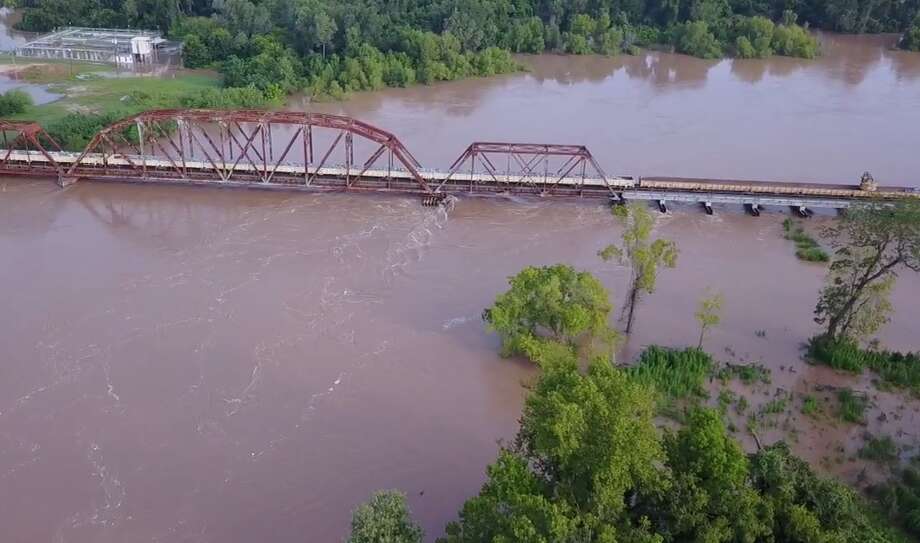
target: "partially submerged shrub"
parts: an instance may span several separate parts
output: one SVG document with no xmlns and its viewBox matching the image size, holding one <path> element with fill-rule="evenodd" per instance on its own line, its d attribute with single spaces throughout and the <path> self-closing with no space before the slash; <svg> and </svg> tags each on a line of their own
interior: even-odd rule
<svg viewBox="0 0 920 543">
<path fill-rule="evenodd" d="M 823 249 L 822 249 L 817 241 L 806 233 L 801 225 L 788 218 L 783 221 L 784 235 L 785 239 L 789 240 L 794 242 L 796 247 L 796 255 L 799 259 L 810 262 L 828 262 L 830 258 L 829 254 Z"/>
<path fill-rule="evenodd" d="M 887 436 L 877 437 L 870 437 L 865 444 L 859 451 L 859 457 L 865 459 L 880 463 L 892 463 L 898 460 L 898 448 L 891 436 Z"/>
<path fill-rule="evenodd" d="M 843 421 L 854 423 L 865 424 L 865 412 L 869 405 L 869 401 L 865 394 L 855 392 L 847 387 L 838 391 L 837 397 L 839 402 L 838 411 L 838 415 Z"/>
<path fill-rule="evenodd" d="M 904 353 L 893 351 L 880 351 L 861 348 L 855 340 L 834 340 L 824 336 L 815 336 L 809 341 L 808 350 L 809 356 L 816 361 L 836 369 L 857 373 L 867 367 L 876 373 L 885 384 L 909 389 L 916 394 L 920 394 L 920 353 L 914 352 Z"/>
<path fill-rule="evenodd" d="M 704 386 L 706 379 L 713 367 L 713 361 L 710 355 L 700 349 L 692 348 L 682 350 L 670 349 L 657 346 L 650 346 L 640 355 L 638 363 L 629 370 L 634 379 L 644 383 L 652 385 L 663 394 L 671 397 L 680 398 L 692 396 L 705 397 L 706 393 Z"/>
</svg>

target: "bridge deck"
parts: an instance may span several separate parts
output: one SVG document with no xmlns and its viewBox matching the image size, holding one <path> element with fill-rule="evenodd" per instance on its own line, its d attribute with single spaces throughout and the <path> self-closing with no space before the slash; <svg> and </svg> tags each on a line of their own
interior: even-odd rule
<svg viewBox="0 0 920 543">
<path fill-rule="evenodd" d="M 314 167 L 296 163 L 264 165 L 241 161 L 183 160 L 140 155 L 91 153 L 49 152 L 47 156 L 39 151 L 0 150 L 0 174 L 13 175 L 61 176 L 70 166 L 77 165 L 68 175 L 77 178 L 275 188 L 298 188 L 308 190 L 384 191 L 426 194 L 415 181 L 412 173 L 399 169 L 384 170 L 337 166 Z M 563 176 L 558 178 L 545 175 L 448 172 L 419 169 L 419 173 L 434 193 L 523 193 L 568 196 L 702 202 L 842 208 L 854 201 L 906 197 L 920 197 L 920 190 L 906 187 L 880 187 L 875 191 L 865 191 L 854 185 L 662 177 L 637 177 L 625 176 L 607 178 Z"/>
</svg>

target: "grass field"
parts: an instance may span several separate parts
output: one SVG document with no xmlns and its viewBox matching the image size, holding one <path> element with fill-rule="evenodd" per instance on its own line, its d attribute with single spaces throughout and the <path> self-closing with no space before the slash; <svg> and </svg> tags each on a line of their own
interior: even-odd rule
<svg viewBox="0 0 920 543">
<path fill-rule="evenodd" d="M 205 72 L 181 72 L 165 75 L 148 76 L 114 77 L 111 66 L 88 65 L 61 63 L 24 64 L 20 61 L 21 68 L 12 68 L 24 82 L 48 85 L 48 89 L 63 96 L 52 103 L 32 106 L 14 118 L 20 120 L 30 120 L 45 124 L 49 124 L 72 112 L 101 113 L 122 113 L 126 115 L 136 113 L 139 107 L 127 98 L 134 91 L 142 91 L 154 99 L 146 101 L 141 110 L 153 107 L 175 107 L 180 96 L 208 88 L 220 87 L 219 76 Z M 10 57 L 5 57 L 0 60 L 6 71 L 10 70 Z"/>
</svg>

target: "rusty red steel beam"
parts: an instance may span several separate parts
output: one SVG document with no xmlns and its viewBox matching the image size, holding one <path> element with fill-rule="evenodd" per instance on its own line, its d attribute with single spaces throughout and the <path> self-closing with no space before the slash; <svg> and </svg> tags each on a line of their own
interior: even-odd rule
<svg viewBox="0 0 920 543">
<path fill-rule="evenodd" d="M 507 163 L 505 174 L 507 182 L 522 184 L 534 184 L 541 178 L 540 186 L 543 193 L 556 191 L 562 180 L 571 175 L 580 166 L 580 172 L 575 176 L 581 180 L 582 187 L 588 175 L 588 165 L 594 170 L 594 175 L 603 181 L 609 193 L 614 193 L 606 174 L 586 146 L 582 145 L 499 142 L 473 142 L 451 165 L 447 176 L 436 188 L 437 192 L 451 181 L 464 165 L 469 165 L 469 174 L 476 174 L 477 161 L 496 184 L 500 182 L 498 178 L 501 174 L 492 159 L 497 156 L 505 158 Z M 551 180 L 549 166 L 550 158 L 565 159 L 564 163 L 553 171 Z M 470 178 L 469 185 L 471 191 L 476 183 Z M 544 168 L 542 174 L 535 169 L 541 164 Z"/>
<path fill-rule="evenodd" d="M 59 175 L 63 172 L 63 168 L 55 161 L 53 157 L 42 143 L 43 138 L 52 147 L 52 151 L 62 151 L 61 147 L 38 123 L 25 121 L 10 121 L 0 119 L 0 131 L 6 151 L 0 161 L 0 169 L 6 169 L 12 152 L 20 141 L 27 151 L 30 145 L 44 156 L 51 168 Z M 8 134 L 13 132 L 16 136 L 10 144 Z"/>
<path fill-rule="evenodd" d="M 379 190 L 431 194 L 447 191 L 541 193 L 564 195 L 600 195 L 616 191 L 586 145 L 491 142 L 473 142 L 451 166 L 446 176 L 421 174 L 419 163 L 395 134 L 347 116 L 289 111 L 168 109 L 150 111 L 122 119 L 99 131 L 70 168 L 56 161 L 53 151 L 62 147 L 36 123 L 0 120 L 4 151 L 0 159 L 0 173 L 16 175 L 58 175 L 60 179 L 75 178 L 206 182 L 216 174 L 227 184 L 235 174 L 244 179 L 232 185 L 265 183 L 288 185 L 298 176 L 308 188 L 316 181 L 321 190 Z M 811 184 L 646 178 L 654 186 L 661 185 L 670 190 L 701 191 L 728 184 L 733 192 L 763 194 L 782 189 L 784 194 L 813 192 Z M 319 176 L 320 171 L 344 138 L 346 170 L 343 176 Z M 311 171 L 315 157 L 313 128 L 333 130 L 336 134 L 318 166 Z M 305 164 L 296 174 L 279 172 L 279 167 L 301 139 Z M 377 144 L 367 160 L 354 160 L 354 136 Z M 466 163 L 474 174 L 478 163 L 487 173 L 462 182 L 451 178 Z M 41 153 L 45 161 L 33 161 L 29 154 L 24 161 L 11 162 L 12 152 L 21 149 Z M 271 131 L 276 126 L 294 127 L 289 140 L 274 141 Z M 365 175 L 385 153 L 388 160 L 386 174 Z M 187 165 L 188 158 L 196 159 L 196 148 L 210 166 L 193 171 Z M 391 177 L 395 159 L 410 175 L 411 181 Z M 879 187 L 889 192 L 914 195 L 916 191 L 906 187 Z M 586 185 L 589 165 L 604 184 Z M 563 162 L 550 177 L 550 158 Z M 101 158 L 97 165 L 83 162 L 90 153 Z M 169 161 L 169 166 L 148 162 L 161 155 Z M 835 187 L 820 184 L 821 190 L 852 189 L 849 185 Z M 126 135 L 130 128 L 137 128 L 137 142 Z M 273 147 L 277 142 L 284 151 L 276 160 Z M 505 158 L 506 167 L 495 166 L 499 158 Z M 252 168 L 236 168 L 244 159 Z M 581 179 L 581 184 L 563 180 L 567 179 Z M 217 125 L 217 143 L 212 136 Z M 428 183 L 439 182 L 433 190 Z"/>
<path fill-rule="evenodd" d="M 590 154 L 586 146 L 582 145 L 549 144 L 527 143 L 491 142 L 473 142 L 468 149 L 480 152 L 503 153 L 536 154 L 551 156 L 555 155 L 560 156 L 582 155 L 586 156 Z"/>
<path fill-rule="evenodd" d="M 84 161 L 92 153 L 101 153 L 104 157 L 120 154 L 110 138 L 115 136 L 122 137 L 126 130 L 137 127 L 140 150 L 144 148 L 148 127 L 154 127 L 154 134 L 173 122 L 179 129 L 179 142 L 183 143 L 183 126 L 190 148 L 173 146 L 183 167 L 175 169 L 184 173 L 186 160 L 198 147 L 222 179 L 227 180 L 238 163 L 244 159 L 251 164 L 261 163 L 262 181 L 268 183 L 288 153 L 275 160 L 272 151 L 273 139 L 265 134 L 274 126 L 289 126 L 295 128 L 294 134 L 283 148 L 288 152 L 299 138 L 303 140 L 303 147 L 309 150 L 308 163 L 313 157 L 313 128 L 329 129 L 347 135 L 346 160 L 349 170 L 354 163 L 353 149 L 351 142 L 353 136 L 379 144 L 402 165 L 424 192 L 433 192 L 419 171 L 421 165 L 404 144 L 393 134 L 370 124 L 345 116 L 317 113 L 281 111 L 235 110 L 168 109 L 149 111 L 122 119 L 100 130 L 66 172 L 67 176 L 78 177 L 83 173 L 92 173 L 95 168 Z M 219 125 L 220 144 L 216 144 L 204 128 L 210 125 Z M 224 130 L 241 151 L 234 161 L 232 143 L 225 149 Z M 383 153 L 376 153 L 363 163 L 362 175 Z M 262 132 L 261 150 L 253 145 L 257 130 Z M 256 126 L 250 135 L 243 133 L 242 126 L 248 124 Z M 243 146 L 233 132 L 234 125 L 246 142 Z M 135 174 L 139 176 L 147 175 L 145 163 Z M 133 143 L 129 142 L 132 149 L 139 150 Z M 228 168 L 228 157 L 233 166 Z M 335 145 L 328 152 L 334 151 Z"/>
<path fill-rule="evenodd" d="M 449 182 L 448 190 L 455 191 L 459 188 L 451 178 L 465 161 L 470 161 L 471 172 L 475 172 L 477 161 L 496 185 L 490 188 L 470 180 L 468 189 L 490 192 L 506 190 L 568 193 L 586 190 L 587 166 L 612 190 L 603 171 L 585 145 L 496 142 L 473 142 L 455 162 L 436 188 L 429 186 L 430 177 L 421 174 L 419 162 L 394 134 L 359 120 L 344 116 L 319 113 L 249 110 L 164 109 L 145 112 L 122 119 L 100 130 L 65 173 L 46 152 L 46 157 L 62 176 L 72 177 L 201 181 L 208 172 L 190 172 L 187 161 L 204 161 L 223 182 L 230 182 L 234 175 L 241 177 L 244 183 L 271 183 L 295 144 L 303 143 L 305 167 L 301 175 L 307 187 L 316 182 L 319 173 L 343 140 L 346 164 L 344 190 L 371 190 L 380 180 L 366 179 L 366 174 L 384 154 L 388 155 L 385 187 L 390 188 L 390 181 L 402 191 L 409 191 L 406 184 L 390 178 L 394 162 L 398 162 L 418 185 L 411 191 L 426 194 L 438 193 Z M 333 130 L 331 146 L 323 153 L 314 152 L 313 129 Z M 354 160 L 354 136 L 377 144 L 367 160 Z M 18 123 L 19 132 L 38 142 L 38 133 L 52 141 L 35 123 Z M 291 127 L 293 134 L 286 140 L 273 138 L 272 127 Z M 559 182 L 571 175 L 583 180 L 580 187 L 561 186 Z M 150 158 L 165 158 L 170 166 L 148 166 Z M 550 176 L 550 158 L 566 160 Z M 323 156 L 311 175 L 310 168 L 317 155 Z M 90 165 L 85 159 L 91 155 L 102 158 Z M 279 157 L 275 158 L 273 144 L 284 150 Z M 111 160 L 116 157 L 127 164 L 115 165 Z M 237 169 L 240 163 L 247 163 L 252 169 Z M 130 129 L 137 130 L 133 137 L 127 137 Z M 507 167 L 495 165 L 507 161 Z M 498 181 L 504 170 L 504 181 Z"/>
</svg>

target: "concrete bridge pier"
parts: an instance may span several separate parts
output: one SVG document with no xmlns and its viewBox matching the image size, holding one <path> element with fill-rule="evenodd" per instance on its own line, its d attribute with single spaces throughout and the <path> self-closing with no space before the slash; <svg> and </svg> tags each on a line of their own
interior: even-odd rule
<svg viewBox="0 0 920 543">
<path fill-rule="evenodd" d="M 760 204 L 756 203 L 752 203 L 750 204 L 746 204 L 745 206 L 747 210 L 752 216 L 756 217 L 760 217 L 761 211 Z"/>
<path fill-rule="evenodd" d="M 667 213 L 668 210 L 667 205 L 665 200 L 661 199 L 659 199 L 657 203 L 658 205 L 659 211 L 662 213 Z"/>
<path fill-rule="evenodd" d="M 714 211 L 711 202 L 706 201 L 702 203 L 705 213 L 710 216 L 714 214 Z"/>
<path fill-rule="evenodd" d="M 800 217 L 804 218 L 808 218 L 812 215 L 812 211 L 803 205 L 794 207 L 795 211 Z"/>
<path fill-rule="evenodd" d="M 59 174 L 57 183 L 61 188 L 65 188 L 72 184 L 76 183 L 79 178 L 72 176 L 67 176 L 63 174 Z"/>
</svg>

